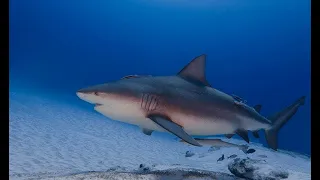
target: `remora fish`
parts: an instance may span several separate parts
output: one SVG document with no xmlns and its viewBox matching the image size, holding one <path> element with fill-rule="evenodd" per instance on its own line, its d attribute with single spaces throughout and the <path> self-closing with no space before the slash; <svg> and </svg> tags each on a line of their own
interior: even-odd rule
<svg viewBox="0 0 320 180">
<path fill-rule="evenodd" d="M 193 138 L 201 145 L 207 145 L 221 148 L 228 147 L 235 147 L 239 149 L 245 153 L 247 152 L 248 146 L 246 145 L 240 145 L 226 142 L 220 139 L 209 139 Z M 186 143 L 185 141 L 181 140 L 179 141 L 185 143 Z"/>
<path fill-rule="evenodd" d="M 81 99 L 95 105 L 94 109 L 104 115 L 112 119 L 136 125 L 140 127 L 144 133 L 150 135 L 154 131 L 159 131 L 170 132 L 187 142 L 196 146 L 202 146 L 191 135 L 203 136 L 225 134 L 237 134 L 249 141 L 247 131 L 256 131 L 262 129 L 265 131 L 268 145 L 273 149 L 277 151 L 277 134 L 280 129 L 296 112 L 300 106 L 304 104 L 305 100 L 305 96 L 301 97 L 286 108 L 272 116 L 268 118 L 263 116 L 253 108 L 242 102 L 234 99 L 234 97 L 211 87 L 205 76 L 205 69 L 206 55 L 202 55 L 195 58 L 178 73 L 172 76 L 161 76 L 157 77 L 147 76 L 137 76 L 129 77 L 113 82 L 97 85 L 78 90 L 76 94 Z"/>
</svg>

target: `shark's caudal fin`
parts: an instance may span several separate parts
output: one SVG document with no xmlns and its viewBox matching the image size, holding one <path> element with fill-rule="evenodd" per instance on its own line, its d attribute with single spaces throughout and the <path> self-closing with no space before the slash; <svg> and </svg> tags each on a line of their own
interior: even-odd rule
<svg viewBox="0 0 320 180">
<path fill-rule="evenodd" d="M 281 111 L 275 114 L 268 118 L 268 119 L 272 121 L 272 126 L 270 129 L 266 129 L 265 132 L 266 139 L 269 146 L 271 148 L 274 150 L 277 150 L 277 145 L 278 147 L 277 140 L 277 136 L 278 132 L 281 128 L 297 111 L 299 107 L 305 103 L 305 96 L 302 96 L 292 104 Z"/>
</svg>

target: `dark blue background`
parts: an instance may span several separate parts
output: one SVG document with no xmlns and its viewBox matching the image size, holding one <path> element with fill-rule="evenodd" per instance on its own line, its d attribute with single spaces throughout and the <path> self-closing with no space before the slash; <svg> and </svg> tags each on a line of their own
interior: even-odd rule
<svg viewBox="0 0 320 180">
<path fill-rule="evenodd" d="M 279 148 L 310 154 L 310 14 L 310 2 L 306 0 L 174 0 L 113 0 L 10 0 L 10 87 L 32 88 L 44 91 L 60 93 L 62 99 L 68 95 L 75 96 L 75 91 L 80 88 L 117 79 L 129 74 L 158 75 L 173 75 L 193 58 L 203 53 L 207 54 L 207 78 L 214 88 L 230 93 L 234 93 L 245 98 L 250 105 L 263 104 L 262 114 L 267 115 L 280 110 L 291 103 L 302 95 L 307 95 L 307 102 L 280 132 L 279 139 Z M 78 104 L 85 103 L 79 100 Z"/>
</svg>

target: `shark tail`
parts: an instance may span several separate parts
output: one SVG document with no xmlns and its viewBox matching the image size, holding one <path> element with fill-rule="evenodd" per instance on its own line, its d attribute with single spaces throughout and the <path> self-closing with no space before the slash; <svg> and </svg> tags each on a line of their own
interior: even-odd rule
<svg viewBox="0 0 320 180">
<path fill-rule="evenodd" d="M 278 137 L 277 136 L 278 132 L 285 123 L 289 121 L 289 120 L 297 111 L 300 106 L 304 105 L 305 101 L 305 96 L 302 96 L 289 106 L 277 113 L 268 118 L 272 123 L 271 128 L 267 129 L 265 129 L 265 135 L 267 142 L 268 146 L 272 149 L 276 151 L 278 147 L 278 145 L 277 141 Z"/>
</svg>

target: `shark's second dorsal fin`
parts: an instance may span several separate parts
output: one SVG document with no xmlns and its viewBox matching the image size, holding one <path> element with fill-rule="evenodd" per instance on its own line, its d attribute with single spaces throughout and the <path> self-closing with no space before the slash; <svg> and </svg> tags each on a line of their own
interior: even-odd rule
<svg viewBox="0 0 320 180">
<path fill-rule="evenodd" d="M 206 86 L 212 86 L 207 82 L 206 78 L 205 73 L 206 55 L 204 54 L 195 58 L 180 71 L 177 75 L 183 78 L 192 82 L 199 83 L 200 83 Z"/>
</svg>

